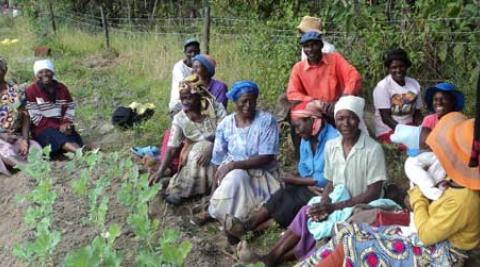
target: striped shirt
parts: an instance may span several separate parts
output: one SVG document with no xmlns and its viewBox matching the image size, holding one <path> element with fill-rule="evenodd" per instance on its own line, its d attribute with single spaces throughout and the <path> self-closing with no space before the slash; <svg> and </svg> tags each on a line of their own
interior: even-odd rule
<svg viewBox="0 0 480 267">
<path fill-rule="evenodd" d="M 57 82 L 56 86 L 57 86 L 54 99 L 50 99 L 50 95 L 35 82 L 26 90 L 27 103 L 26 107 L 32 122 L 32 132 L 34 137 L 39 135 L 47 128 L 59 129 L 61 124 L 69 122 L 69 123 L 73 123 L 75 115 L 75 105 L 66 86 L 61 83 Z"/>
</svg>

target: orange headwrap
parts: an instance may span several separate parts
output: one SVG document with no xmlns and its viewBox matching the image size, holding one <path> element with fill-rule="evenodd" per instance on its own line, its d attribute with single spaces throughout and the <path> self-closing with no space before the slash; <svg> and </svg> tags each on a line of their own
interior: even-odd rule
<svg viewBox="0 0 480 267">
<path fill-rule="evenodd" d="M 308 101 L 304 101 L 297 105 L 292 108 L 291 112 L 291 116 L 292 120 L 299 119 L 308 118 L 312 118 L 313 120 L 312 131 L 312 135 L 315 136 L 318 134 L 322 126 L 323 122 L 322 115 L 319 111 L 314 109 L 310 107 L 308 107 Z"/>
</svg>

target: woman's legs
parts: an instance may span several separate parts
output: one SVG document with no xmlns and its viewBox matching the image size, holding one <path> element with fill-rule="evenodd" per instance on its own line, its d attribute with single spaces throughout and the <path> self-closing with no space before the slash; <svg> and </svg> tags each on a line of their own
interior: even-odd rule
<svg viewBox="0 0 480 267">
<path fill-rule="evenodd" d="M 249 218 L 245 224 L 245 230 L 249 231 L 253 231 L 260 227 L 271 219 L 271 216 L 266 208 L 262 206 L 262 207 L 255 212 L 252 217 Z"/>
<path fill-rule="evenodd" d="M 72 152 L 75 153 L 79 148 L 80 150 L 80 146 L 76 143 L 71 142 L 67 142 L 63 144 L 62 149 L 68 152 Z"/>
<path fill-rule="evenodd" d="M 80 136 L 74 130 L 72 133 L 68 134 L 63 133 L 56 129 L 50 128 L 46 128 L 41 134 L 36 137 L 36 141 L 37 141 L 44 147 L 50 145 L 52 153 L 61 152 L 62 149 L 68 152 L 76 152 L 79 148 L 83 146 L 83 143 Z"/>
<path fill-rule="evenodd" d="M 268 254 L 261 256 L 254 253 L 246 246 L 246 241 L 242 241 L 239 246 L 237 252 L 241 261 L 245 263 L 263 262 L 267 266 L 275 266 L 281 262 L 295 260 L 296 258 L 295 254 L 293 250 L 301 238 L 291 231 L 287 230 L 271 251 Z"/>
<path fill-rule="evenodd" d="M 315 245 L 315 241 L 308 231 L 306 223 L 307 221 L 307 216 L 306 214 L 307 206 L 304 206 L 298 213 L 284 234 L 269 253 L 263 256 L 259 256 L 257 260 L 264 262 L 268 266 L 275 266 L 275 265 L 285 261 L 289 261 L 298 259 L 306 255 Z M 244 253 L 248 255 L 253 253 Z"/>
<path fill-rule="evenodd" d="M 274 266 L 279 263 L 286 261 L 296 260 L 295 254 L 293 250 L 301 238 L 294 233 L 290 230 L 287 230 L 282 237 L 276 244 L 272 250 L 266 255 L 262 257 L 262 261 L 268 266 Z"/>
<path fill-rule="evenodd" d="M 225 176 L 220 184 L 213 193 L 210 202 L 208 210 L 211 216 L 212 217 L 223 223 L 227 213 L 243 221 L 247 219 L 248 215 L 255 203 L 255 195 L 251 186 L 251 178 L 247 171 L 238 169 L 236 169 L 231 171 Z"/>
</svg>

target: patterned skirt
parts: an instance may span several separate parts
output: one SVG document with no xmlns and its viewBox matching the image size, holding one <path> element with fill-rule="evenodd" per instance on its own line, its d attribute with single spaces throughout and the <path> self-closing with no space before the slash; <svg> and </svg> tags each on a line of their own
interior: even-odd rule
<svg viewBox="0 0 480 267">
<path fill-rule="evenodd" d="M 358 224 L 338 223 L 334 229 L 334 237 L 325 245 L 316 250 L 315 254 L 294 266 L 299 267 L 314 266 L 327 257 L 334 251 L 337 244 L 343 244 L 345 255 L 343 266 L 351 267 L 356 266 L 366 267 L 375 266 L 433 266 L 437 267 L 444 266 L 462 266 L 467 257 L 464 251 L 452 247 L 449 241 L 445 241 L 429 246 L 424 246 L 416 235 L 406 237 L 401 234 L 400 226 L 391 226 L 375 227 L 364 224 Z"/>
<path fill-rule="evenodd" d="M 213 167 L 210 163 L 206 166 L 201 166 L 197 163 L 199 156 L 210 156 L 207 154 L 211 154 L 213 143 L 208 141 L 201 141 L 193 144 L 191 149 L 188 153 L 186 163 L 171 179 L 168 187 L 166 191 L 167 194 L 171 195 L 173 194 L 183 198 L 187 198 L 198 195 L 208 194 L 212 185 L 213 175 Z"/>
</svg>

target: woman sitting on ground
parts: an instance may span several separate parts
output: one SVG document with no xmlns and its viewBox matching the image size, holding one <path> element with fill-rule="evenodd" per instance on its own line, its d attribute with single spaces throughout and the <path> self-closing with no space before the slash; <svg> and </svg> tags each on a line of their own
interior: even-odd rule
<svg viewBox="0 0 480 267">
<path fill-rule="evenodd" d="M 393 133 L 397 124 L 420 125 L 422 117 L 420 109 L 423 107 L 420 91 L 420 85 L 416 80 L 406 76 L 408 69 L 412 64 L 408 57 L 407 52 L 400 48 L 389 50 L 385 58 L 384 64 L 387 69 L 389 74 L 382 80 L 378 83 L 373 92 L 373 98 L 375 109 L 375 133 L 378 140 L 384 143 L 391 143 L 390 137 Z"/>
<path fill-rule="evenodd" d="M 181 146 L 182 142 L 186 143 L 181 152 L 181 166 L 179 171 L 170 180 L 166 193 L 167 194 L 166 201 L 172 204 L 177 205 L 181 203 L 182 199 L 198 195 L 208 194 L 212 183 L 213 173 L 214 169 L 210 163 L 216 129 L 218 124 L 226 115 L 226 111 L 220 103 L 215 102 L 214 98 L 206 89 L 203 83 L 197 75 L 191 75 L 184 80 L 180 85 L 180 98 L 183 109 L 175 115 L 173 119 L 166 157 L 161 163 L 159 169 L 150 178 L 150 184 L 156 183 L 163 176 L 166 169 L 170 164 L 172 157 L 176 155 Z"/>
<path fill-rule="evenodd" d="M 301 259 L 310 255 L 314 252 L 316 241 L 313 235 L 309 230 L 310 224 L 320 223 L 327 219 L 333 212 L 362 203 L 368 203 L 380 197 L 383 183 L 387 177 L 383 150 L 380 145 L 371 138 L 363 131 L 358 128 L 363 117 L 364 99 L 356 96 L 342 96 L 336 104 L 334 111 L 335 125 L 341 136 L 327 142 L 325 149 L 325 164 L 324 173 L 327 183 L 323 191 L 320 203 L 309 206 L 304 206 L 297 214 L 285 233 L 269 253 L 263 256 L 257 256 L 242 245 L 239 251 L 239 255 L 247 255 L 252 258 L 240 258 L 243 262 L 262 261 L 268 266 L 276 266 L 282 262 Z M 338 190 L 347 191 L 348 199 L 335 202 L 332 198 Z M 330 233 L 330 229 L 319 229 L 325 232 Z"/>
<path fill-rule="evenodd" d="M 222 104 L 226 109 L 228 100 L 226 95 L 227 91 L 227 85 L 221 81 L 212 78 L 215 74 L 216 63 L 214 59 L 208 55 L 203 54 L 199 54 L 193 57 L 192 70 L 193 73 L 198 75 L 202 81 L 206 86 L 208 90 L 214 97 L 216 101 Z"/>
<path fill-rule="evenodd" d="M 344 225 L 335 229 L 336 237 L 316 251 L 314 256 L 303 262 L 298 266 L 370 266 L 374 263 L 383 266 L 462 266 L 467 257 L 466 253 L 480 245 L 480 196 L 478 192 L 480 188 L 480 173 L 477 167 L 469 167 L 470 150 L 473 138 L 474 120 L 469 120 L 462 114 L 458 112 L 453 112 L 444 116 L 438 123 L 427 138 L 427 143 L 445 168 L 449 181 L 447 187 L 441 196 L 436 200 L 431 202 L 425 197 L 417 186 L 410 190 L 408 202 L 413 209 L 415 225 L 418 233 L 410 234 L 402 232 L 403 228 L 396 226 L 373 228 L 363 224 Z M 455 154 L 455 160 L 451 159 Z"/>
<path fill-rule="evenodd" d="M 34 141 L 29 140 L 30 120 L 28 114 L 25 109 L 25 94 L 23 88 L 5 80 L 8 69 L 6 60 L 0 57 L 0 98 L 1 96 L 0 108 L 0 173 L 10 176 L 11 174 L 8 167 L 13 167 L 22 163 L 26 163 L 27 155 L 30 148 L 36 148 L 41 149 L 40 145 Z"/>
<path fill-rule="evenodd" d="M 226 110 L 228 100 L 226 96 L 227 89 L 227 85 L 222 82 L 211 78 L 214 76 L 216 63 L 210 56 L 202 54 L 198 54 L 192 58 L 192 72 L 199 77 L 204 86 L 216 102 L 221 103 Z M 162 144 L 160 147 L 160 154 L 159 161 L 165 161 L 167 152 L 167 145 L 172 131 L 168 128 L 163 135 Z M 178 169 L 179 156 L 178 154 L 171 157 L 173 158 L 168 161 L 172 163 L 167 167 L 174 173 L 176 173 Z M 170 116 L 173 118 L 183 108 L 181 103 L 177 103 L 170 107 Z M 198 46 L 198 42 L 191 40 L 187 40 L 194 43 L 187 47 L 190 52 L 195 52 L 193 49 Z M 155 162 L 157 159 L 151 160 Z M 154 162 L 152 165 L 156 165 Z"/>
<path fill-rule="evenodd" d="M 75 105 L 68 89 L 65 85 L 54 79 L 54 68 L 53 63 L 49 60 L 39 60 L 34 63 L 34 73 L 37 80 L 32 83 L 26 90 L 27 104 L 27 109 L 33 124 L 32 128 L 33 138 L 37 141 L 44 147 L 50 145 L 52 154 L 63 151 L 70 152 L 74 152 L 83 146 L 83 142 L 74 128 L 75 109 Z"/>
<path fill-rule="evenodd" d="M 225 231 L 231 235 L 239 237 L 247 231 L 258 230 L 264 226 L 268 226 L 268 223 L 272 217 L 281 227 L 286 228 L 291 222 L 299 210 L 314 196 L 321 195 L 323 188 L 327 182 L 324 176 L 324 151 L 326 142 L 338 136 L 337 130 L 323 119 L 320 112 L 307 108 L 308 102 L 303 102 L 293 108 L 291 112 L 292 125 L 294 126 L 297 134 L 301 136 L 300 153 L 300 158 L 298 164 L 298 175 L 286 173 L 283 179 L 286 184 L 286 188 L 281 189 L 275 193 L 265 205 L 257 211 L 244 223 L 233 217 L 227 217 L 226 227 Z"/>
<path fill-rule="evenodd" d="M 236 81 L 227 95 L 230 100 L 235 101 L 235 108 L 236 112 L 226 117 L 219 125 L 217 129 L 212 159 L 212 163 L 217 166 L 214 183 L 218 186 L 210 198 L 209 215 L 221 222 L 225 221 L 226 216 L 233 216 L 244 222 L 250 213 L 268 200 L 273 193 L 280 189 L 281 185 L 278 179 L 278 165 L 276 158 L 279 152 L 279 132 L 276 120 L 271 114 L 257 109 L 256 105 L 259 92 L 258 86 L 253 81 Z"/>
</svg>

